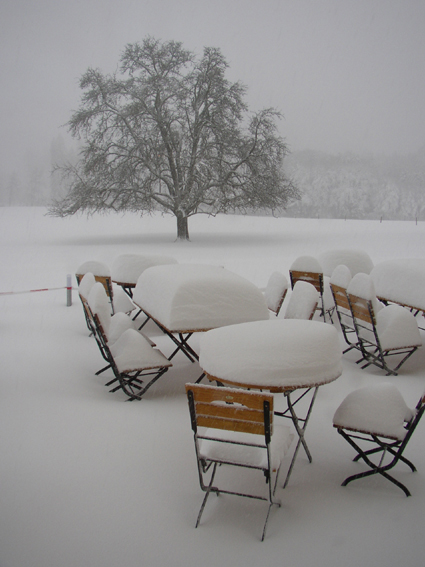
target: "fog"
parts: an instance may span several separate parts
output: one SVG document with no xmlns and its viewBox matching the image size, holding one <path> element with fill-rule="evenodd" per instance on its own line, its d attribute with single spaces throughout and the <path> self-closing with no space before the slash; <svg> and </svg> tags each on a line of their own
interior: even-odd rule
<svg viewBox="0 0 425 567">
<path fill-rule="evenodd" d="M 313 149 L 333 153 L 347 152 L 383 154 L 414 152 L 425 145 L 425 114 L 422 107 L 425 96 L 425 3 L 417 0 L 262 0 L 100 0 L 75 0 L 71 2 L 56 0 L 0 0 L 0 60 L 1 64 L 0 117 L 0 179 L 4 182 L 25 163 L 46 159 L 52 140 L 60 134 L 67 139 L 67 130 L 63 126 L 78 107 L 81 94 L 78 84 L 79 77 L 90 65 L 109 73 L 116 69 L 122 49 L 128 43 L 142 40 L 147 34 L 165 40 L 175 39 L 200 54 L 204 46 L 219 47 L 230 64 L 228 77 L 248 85 L 248 104 L 254 110 L 267 106 L 277 107 L 285 115 L 279 127 L 291 150 Z"/>
</svg>

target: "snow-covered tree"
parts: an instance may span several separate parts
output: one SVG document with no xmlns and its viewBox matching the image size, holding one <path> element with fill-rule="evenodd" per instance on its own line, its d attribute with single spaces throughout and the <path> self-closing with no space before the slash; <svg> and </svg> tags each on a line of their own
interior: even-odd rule
<svg viewBox="0 0 425 567">
<path fill-rule="evenodd" d="M 275 109 L 265 109 L 250 115 L 244 99 L 245 87 L 238 82 L 232 83 L 225 78 L 227 63 L 219 49 L 206 47 L 201 58 L 184 49 L 180 42 L 163 42 L 148 37 L 142 43 L 129 44 L 122 53 L 120 71 L 108 76 L 95 69 L 88 69 L 81 79 L 80 85 L 84 92 L 79 110 L 74 113 L 69 122 L 70 133 L 83 142 L 81 157 L 77 165 L 70 164 L 60 169 L 70 183 L 70 190 L 65 198 L 54 203 L 50 214 L 65 216 L 81 211 L 94 212 L 107 210 L 147 212 L 158 210 L 173 214 L 177 220 L 177 238 L 188 239 L 188 217 L 199 213 L 244 212 L 258 209 L 283 210 L 290 200 L 298 197 L 297 189 L 284 174 L 282 164 L 287 151 L 284 141 L 278 134 L 276 124 L 279 114 Z"/>
</svg>

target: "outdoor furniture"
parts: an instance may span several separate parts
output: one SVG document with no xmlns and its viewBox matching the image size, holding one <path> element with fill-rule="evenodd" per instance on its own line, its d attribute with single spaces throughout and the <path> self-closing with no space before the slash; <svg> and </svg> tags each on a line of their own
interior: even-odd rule
<svg viewBox="0 0 425 567">
<path fill-rule="evenodd" d="M 113 301 L 113 291 L 111 275 L 110 270 L 108 266 L 102 262 L 96 261 L 86 261 L 77 268 L 75 276 L 76 276 L 77 284 L 79 285 L 84 275 L 89 272 L 93 274 L 96 281 L 101 283 L 104 287 L 110 302 L 112 312 L 114 312 Z"/>
<path fill-rule="evenodd" d="M 337 409 L 333 419 L 333 425 L 347 442 L 354 448 L 357 454 L 353 461 L 363 460 L 370 469 L 351 476 L 345 479 L 341 486 L 345 486 L 351 481 L 377 474 L 381 475 L 404 491 L 407 497 L 411 494 L 406 487 L 387 472 L 394 467 L 400 461 L 409 466 L 412 472 L 416 471 L 415 465 L 403 456 L 404 451 L 425 410 L 425 392 L 421 397 L 414 411 L 408 408 L 400 392 L 392 384 L 382 384 L 359 389 L 349 394 Z M 363 442 L 372 448 L 365 450 Z"/>
<path fill-rule="evenodd" d="M 192 362 L 198 359 L 198 355 L 188 343 L 192 334 L 223 326 L 242 322 L 269 319 L 269 312 L 263 295 L 257 287 L 247 280 L 221 267 L 198 264 L 176 264 L 151 267 L 144 271 L 139 278 L 133 294 L 133 302 L 147 315 L 147 320 L 152 319 L 156 324 L 174 343 L 176 348 L 169 357 L 170 361 L 180 350 Z"/>
<path fill-rule="evenodd" d="M 416 316 L 422 315 L 425 318 L 425 263 L 424 259 L 411 259 L 405 258 L 385 261 L 376 265 L 373 269 L 370 274 L 375 286 L 377 296 L 379 300 L 386 304 L 396 303 L 406 308 Z"/>
<path fill-rule="evenodd" d="M 94 275 L 90 272 L 87 272 L 80 280 L 78 287 L 78 291 L 80 300 L 82 304 L 86 322 L 88 328 L 90 332 L 90 336 L 95 334 L 95 330 L 89 308 L 88 303 L 88 298 L 90 291 L 96 282 Z"/>
<path fill-rule="evenodd" d="M 370 257 L 365 251 L 356 249 L 336 249 L 327 251 L 319 255 L 318 260 L 322 268 L 324 276 L 332 277 L 331 276 L 334 270 L 338 265 L 344 265 L 349 269 L 352 276 L 356 275 L 358 273 L 363 273 L 370 274 L 374 266 L 374 265 Z"/>
<path fill-rule="evenodd" d="M 175 264 L 177 262 L 174 258 L 165 256 L 151 256 L 135 254 L 125 254 L 117 257 L 113 262 L 111 268 L 111 275 L 112 281 L 121 287 L 131 299 L 139 277 L 147 268 L 159 265 Z"/>
<path fill-rule="evenodd" d="M 281 464 L 292 440 L 289 427 L 273 423 L 274 418 L 273 407 L 273 394 L 194 384 L 185 384 L 188 400 L 196 454 L 200 485 L 205 494 L 197 519 L 197 528 L 210 493 L 229 494 L 268 501 L 269 505 L 261 539 L 264 540 L 270 510 L 273 505 L 280 506 L 280 502 L 274 498 Z M 242 492 L 213 484 L 216 478 L 217 466 L 228 465 L 263 471 L 268 488 L 268 496 Z"/>
<path fill-rule="evenodd" d="M 304 281 L 300 280 L 296 282 L 296 283 L 291 293 L 284 317 L 286 319 L 298 319 L 311 320 L 315 313 L 320 298 L 319 293 L 313 285 Z"/>
<path fill-rule="evenodd" d="M 342 352 L 344 354 L 354 348 L 360 349 L 357 338 L 357 336 L 347 294 L 347 289 L 352 277 L 349 268 L 345 265 L 341 264 L 333 270 L 330 280 L 330 286 L 334 301 L 336 311 L 345 342 L 349 346 Z M 354 341 L 351 340 L 353 337 Z"/>
<path fill-rule="evenodd" d="M 357 363 L 365 362 L 361 368 L 365 368 L 373 364 L 386 371 L 388 375 L 396 375 L 399 369 L 422 344 L 422 341 L 415 318 L 410 312 L 398 305 L 390 305 L 376 311 L 377 300 L 372 278 L 368 275 L 360 273 L 355 275 L 348 286 L 347 293 L 355 328 L 362 357 Z M 397 355 L 403 356 L 400 361 L 392 370 L 387 363 L 388 357 Z"/>
<path fill-rule="evenodd" d="M 324 287 L 324 279 L 323 270 L 317 259 L 311 256 L 299 256 L 292 264 L 290 268 L 290 275 L 291 287 L 293 289 L 297 281 L 305 281 L 311 284 L 316 288 L 320 295 L 320 307 L 319 307 L 321 315 L 325 322 L 326 318 L 325 312 Z"/>
<path fill-rule="evenodd" d="M 199 363 L 206 377 L 211 381 L 226 385 L 251 389 L 267 390 L 273 393 L 283 393 L 287 408 L 283 411 L 274 414 L 291 419 L 298 435 L 298 440 L 286 478 L 284 486 L 288 483 L 300 446 L 302 445 L 310 462 L 312 458 L 305 439 L 305 432 L 319 387 L 337 379 L 342 374 L 342 355 L 337 330 L 332 325 L 325 325 L 321 322 L 292 319 L 272 319 L 274 320 L 252 322 L 229 326 L 209 331 L 201 337 Z M 310 401 L 303 410 L 300 401 L 311 391 Z M 304 413 L 304 417 L 296 413 L 296 404 Z"/>
<path fill-rule="evenodd" d="M 132 327 L 133 323 L 129 317 L 122 313 L 118 313 L 111 317 L 108 311 L 108 304 L 106 294 L 101 283 L 97 282 L 91 289 L 88 300 L 88 310 L 95 332 L 95 336 L 100 352 L 108 365 L 95 373 L 98 375 L 110 367 L 114 374 L 113 380 L 107 382 L 105 386 L 110 386 L 118 381 L 118 385 L 109 391 L 113 392 L 122 389 L 130 400 L 140 400 L 145 393 L 172 365 L 158 349 L 154 348 L 151 342 Z"/>
<path fill-rule="evenodd" d="M 268 281 L 264 294 L 268 309 L 277 317 L 279 314 L 282 305 L 287 293 L 288 287 L 288 282 L 286 278 L 282 273 L 275 271 L 271 275 Z"/>
</svg>

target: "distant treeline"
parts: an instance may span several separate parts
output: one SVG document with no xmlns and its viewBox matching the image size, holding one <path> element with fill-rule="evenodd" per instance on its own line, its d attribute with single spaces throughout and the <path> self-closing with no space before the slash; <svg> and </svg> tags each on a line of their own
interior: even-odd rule
<svg viewBox="0 0 425 567">
<path fill-rule="evenodd" d="M 354 219 L 425 220 L 425 145 L 420 151 L 406 155 L 379 156 L 373 155 L 361 155 L 349 153 L 333 155 L 318 151 L 307 150 L 294 152 L 285 159 L 285 171 L 293 180 L 301 193 L 301 200 L 296 201 L 289 206 L 285 214 L 290 217 L 349 218 Z M 0 176 L 0 206 L 46 206 L 55 198 L 61 198 L 66 191 L 59 174 L 54 172 L 54 166 L 78 159 L 75 146 L 67 146 L 62 137 L 59 136 L 52 141 L 48 155 L 38 161 L 33 159 L 25 160 L 22 167 L 7 178 Z M 253 213 L 262 214 L 261 210 Z"/>
</svg>

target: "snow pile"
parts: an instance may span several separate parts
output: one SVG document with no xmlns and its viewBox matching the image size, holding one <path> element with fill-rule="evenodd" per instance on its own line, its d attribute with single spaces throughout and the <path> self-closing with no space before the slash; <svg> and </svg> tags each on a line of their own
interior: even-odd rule
<svg viewBox="0 0 425 567">
<path fill-rule="evenodd" d="M 125 254 L 117 257 L 112 264 L 111 269 L 112 281 L 123 283 L 136 284 L 139 277 L 147 268 L 160 265 L 174 264 L 178 262 L 174 258 L 166 256 L 147 256 L 135 254 Z"/>
<path fill-rule="evenodd" d="M 318 259 L 325 275 L 330 276 L 336 267 L 341 264 L 347 266 L 353 276 L 359 273 L 363 273 L 370 274 L 374 266 L 370 257 L 364 250 L 350 249 L 341 249 L 339 250 L 330 250 L 319 255 Z"/>
<path fill-rule="evenodd" d="M 401 303 L 421 309 L 425 309 L 425 259 L 398 259 L 383 262 L 376 265 L 370 274 L 374 282 L 378 296 L 388 300 Z"/>
<path fill-rule="evenodd" d="M 116 341 L 110 348 L 112 355 L 120 373 L 130 372 L 135 370 L 159 368 L 167 366 L 171 366 L 171 364 L 159 350 L 152 347 L 146 338 L 133 329 L 127 329 Z"/>
<path fill-rule="evenodd" d="M 322 266 L 316 258 L 312 256 L 304 255 L 305 256 L 300 256 L 294 261 L 290 267 L 290 271 L 312 272 L 315 273 L 323 273 Z"/>
<path fill-rule="evenodd" d="M 268 281 L 266 289 L 264 294 L 267 305 L 270 310 L 274 312 L 278 310 L 282 297 L 287 290 L 289 285 L 287 279 L 281 272 L 275 271 L 271 275 Z"/>
<path fill-rule="evenodd" d="M 352 276 L 350 269 L 344 264 L 339 264 L 333 271 L 330 278 L 330 283 L 334 285 L 338 286 L 344 289 L 347 289 L 350 283 Z"/>
<path fill-rule="evenodd" d="M 414 415 L 414 411 L 407 406 L 402 396 L 396 387 L 388 383 L 380 384 L 355 390 L 346 397 L 335 412 L 333 420 L 334 426 L 362 432 L 370 432 L 387 437 L 401 440 L 405 437 L 406 431 L 403 426 L 404 422 L 410 421 Z"/>
<path fill-rule="evenodd" d="M 109 267 L 105 263 L 97 261 L 86 261 L 78 267 L 75 273 L 79 275 L 83 275 L 87 273 L 87 272 L 91 272 L 94 276 L 103 277 L 110 277 L 111 273 Z"/>
<path fill-rule="evenodd" d="M 376 298 L 376 294 L 374 285 L 373 281 L 369 275 L 362 273 L 357 273 L 352 279 L 347 289 L 347 293 L 369 301 L 374 301 Z"/>
<path fill-rule="evenodd" d="M 377 333 L 383 350 L 402 348 L 410 346 L 422 346 L 422 341 L 416 320 L 412 313 L 398 305 L 390 305 L 381 309 L 377 314 Z"/>
<path fill-rule="evenodd" d="M 204 371 L 210 375 L 233 383 L 252 384 L 263 384 L 269 387 L 306 386 L 329 382 L 339 377 L 342 371 L 341 360 L 342 355 L 338 333 L 333 326 L 317 321 L 279 319 L 246 323 L 208 331 L 200 340 L 200 365 Z"/>
<path fill-rule="evenodd" d="M 94 276 L 91 272 L 87 272 L 80 281 L 78 288 L 79 295 L 84 299 L 87 300 L 91 289 L 95 285 L 96 281 Z"/>
<path fill-rule="evenodd" d="M 257 287 L 244 278 L 220 267 L 198 264 L 176 264 L 148 268 L 139 278 L 133 294 L 133 302 L 140 307 L 171 331 L 204 330 L 242 322 L 269 319 L 269 312 L 263 295 Z"/>
<path fill-rule="evenodd" d="M 289 302 L 285 312 L 284 319 L 310 319 L 316 308 L 320 297 L 319 293 L 313 285 L 307 282 L 299 280 L 297 281 L 291 294 Z"/>
</svg>

